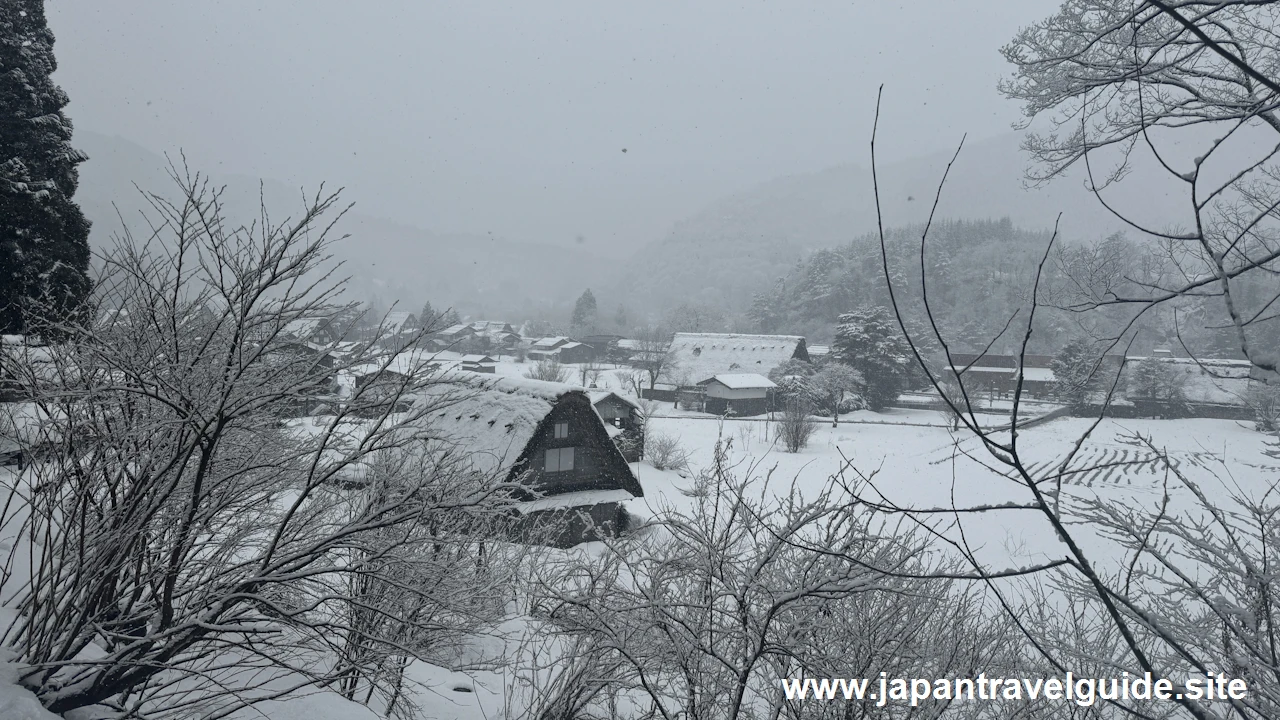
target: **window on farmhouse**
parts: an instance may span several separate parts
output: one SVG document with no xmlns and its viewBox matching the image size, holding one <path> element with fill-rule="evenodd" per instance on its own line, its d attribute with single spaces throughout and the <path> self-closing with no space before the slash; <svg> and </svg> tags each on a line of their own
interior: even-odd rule
<svg viewBox="0 0 1280 720">
<path fill-rule="evenodd" d="M 568 437 L 568 423 L 556 423 L 554 426 L 554 438 L 559 439 Z"/>
<path fill-rule="evenodd" d="M 568 448 L 558 448 L 548 449 L 545 454 L 545 468 L 546 472 L 559 472 L 573 470 L 574 466 L 574 452 L 575 448 L 570 447 Z"/>
</svg>

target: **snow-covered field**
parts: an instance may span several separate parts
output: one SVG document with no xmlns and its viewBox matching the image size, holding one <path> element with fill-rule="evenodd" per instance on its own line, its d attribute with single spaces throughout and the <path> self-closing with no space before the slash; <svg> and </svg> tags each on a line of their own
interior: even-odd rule
<svg viewBox="0 0 1280 720">
<path fill-rule="evenodd" d="M 650 423 L 650 430 L 675 436 L 690 453 L 689 471 L 660 471 L 643 462 L 632 465 L 646 495 L 628 502 L 632 512 L 643 519 L 665 508 L 689 508 L 693 501 L 685 492 L 693 486 L 696 473 L 710 464 L 717 441 L 727 443 L 736 471 L 760 477 L 768 493 L 816 493 L 832 475 L 842 472 L 851 480 L 857 472 L 869 476 L 877 492 L 902 506 L 943 507 L 1027 501 L 1026 489 L 1004 476 L 975 438 L 950 432 L 942 413 L 922 409 L 853 413 L 836 426 L 821 421 L 807 447 L 792 455 L 771 441 L 775 424 L 766 418 L 725 420 L 663 407 Z M 1212 493 L 1263 494 L 1280 476 L 1280 462 L 1265 455 L 1267 437 L 1239 422 L 1217 420 L 1108 420 L 1099 424 L 1070 467 L 1106 466 L 1068 476 L 1063 485 L 1064 496 L 1093 497 L 1127 505 L 1159 503 L 1164 491 L 1165 472 L 1155 464 L 1138 462 L 1151 453 L 1134 444 L 1133 435 L 1146 436 L 1155 447 L 1164 448 L 1186 476 Z M 413 685 L 408 690 L 424 718 L 471 720 L 500 717 L 521 682 L 508 670 L 464 671 L 416 663 L 406 672 Z M 966 542 L 980 558 L 994 566 L 1024 566 L 1063 556 L 1064 548 L 1042 516 L 1030 511 L 1003 510 L 978 516 L 938 516 L 949 537 Z M 1088 420 L 1060 419 L 1021 431 L 1018 442 L 1023 457 L 1036 475 L 1049 472 L 1092 424 Z M 237 716 L 318 720 L 377 716 L 371 711 L 328 691 L 314 690 L 304 697 L 281 699 Z M 0 663 L 0 717 L 48 720 L 32 695 L 14 686 L 15 668 Z M 516 645 L 528 622 L 515 617 L 488 637 L 476 638 L 477 648 L 493 650 Z M 1084 533 L 1086 548 L 1103 565 L 1119 559 L 1107 540 Z M 606 368 L 597 379 L 597 386 L 624 392 L 624 382 L 613 368 Z M 1174 508 L 1192 508 L 1188 491 L 1170 483 Z M 499 375 L 521 376 L 530 365 L 506 361 L 497 364 Z M 995 414 L 987 416 L 994 427 L 1007 419 Z M 0 471 L 0 480 L 12 481 L 12 476 Z"/>
<path fill-rule="evenodd" d="M 999 473 L 1000 467 L 974 437 L 949 432 L 937 411 L 893 411 L 889 416 L 905 415 L 936 426 L 855 424 L 820 424 L 808 446 L 793 455 L 770 443 L 771 422 L 660 417 L 652 421 L 652 430 L 676 435 L 690 452 L 694 470 L 708 465 L 717 439 L 731 443 L 730 455 L 744 473 L 749 467 L 759 477 L 771 472 L 770 489 L 782 494 L 793 486 L 814 492 L 848 463 L 845 475 L 851 480 L 857 471 L 870 476 L 876 490 L 899 505 L 911 507 L 953 507 L 1028 501 L 1028 490 Z M 1096 428 L 1069 467 L 1094 470 L 1066 475 L 1063 481 L 1064 496 L 1096 497 L 1120 504 L 1153 506 L 1161 500 L 1166 476 L 1162 465 L 1141 461 L 1152 456 L 1151 451 L 1134 443 L 1134 435 L 1148 436 L 1155 447 L 1164 449 L 1182 473 L 1215 496 L 1225 492 L 1258 497 L 1280 479 L 1280 462 L 1265 455 L 1267 437 L 1234 420 L 1105 420 Z M 982 551 L 979 556 L 993 563 L 1026 564 L 1061 555 L 1063 548 L 1042 516 L 1034 512 L 1008 510 L 972 517 L 945 517 L 946 522 L 956 522 L 970 545 Z M 1049 475 L 1093 421 L 1063 418 L 1019 432 L 1020 453 L 1036 478 Z M 692 481 L 639 464 L 637 472 L 647 497 L 636 501 L 642 507 L 679 506 L 690 501 L 679 491 Z M 1173 508 L 1191 508 L 1190 492 L 1173 480 L 1168 484 Z M 1105 559 L 1112 551 L 1095 539 L 1093 550 Z"/>
</svg>

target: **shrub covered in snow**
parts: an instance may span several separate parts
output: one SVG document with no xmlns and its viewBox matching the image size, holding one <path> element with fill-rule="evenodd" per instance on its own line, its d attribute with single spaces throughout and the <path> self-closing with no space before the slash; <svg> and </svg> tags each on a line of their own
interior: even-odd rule
<svg viewBox="0 0 1280 720">
<path fill-rule="evenodd" d="M 539 360 L 523 373 L 526 378 L 537 380 L 563 383 L 568 382 L 570 375 L 569 371 L 555 358 L 545 358 Z"/>
<path fill-rule="evenodd" d="M 690 453 L 682 447 L 678 439 L 674 436 L 659 432 L 647 433 L 644 442 L 644 459 L 655 468 L 661 470 L 680 471 L 688 469 Z"/>
</svg>

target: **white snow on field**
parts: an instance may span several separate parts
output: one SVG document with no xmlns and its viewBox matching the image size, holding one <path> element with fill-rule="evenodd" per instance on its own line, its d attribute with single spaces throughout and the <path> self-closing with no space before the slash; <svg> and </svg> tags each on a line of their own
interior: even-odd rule
<svg viewBox="0 0 1280 720">
<path fill-rule="evenodd" d="M 876 490 L 899 505 L 921 508 L 944 508 L 955 507 L 1030 501 L 1028 490 L 993 470 L 1002 469 L 972 436 L 954 435 L 941 426 L 853 424 L 819 424 L 808 447 L 792 455 L 769 442 L 774 423 L 746 420 L 711 420 L 660 416 L 652 421 L 652 429 L 679 437 L 696 469 L 709 464 L 717 437 L 732 443 L 730 455 L 742 473 L 754 463 L 753 476 L 770 474 L 769 491 L 783 495 L 794 485 L 803 492 L 814 493 L 848 461 L 847 479 L 855 477 L 854 468 L 870 476 Z M 1137 463 L 1152 454 L 1129 439 L 1135 433 L 1150 437 L 1156 447 L 1165 448 L 1182 473 L 1217 498 L 1229 493 L 1259 497 L 1280 479 L 1280 462 L 1265 456 L 1267 437 L 1234 420 L 1106 420 L 1093 433 L 1070 468 L 1110 465 L 1094 472 L 1069 474 L 1063 481 L 1063 498 L 1097 497 L 1109 502 L 1155 506 L 1162 497 L 1165 475 L 1158 463 Z M 981 558 L 996 566 L 1023 566 L 1062 555 L 1064 549 L 1042 515 L 1031 511 L 1005 510 L 962 518 L 948 536 L 959 539 L 960 532 Z M 1082 419 L 1060 419 L 1019 432 L 1018 444 L 1023 457 L 1037 478 L 1047 476 L 1093 421 Z M 638 474 L 646 496 L 633 502 L 653 506 L 689 507 L 692 501 L 681 492 L 694 482 L 640 465 Z M 1170 477 L 1171 508 L 1175 511 L 1194 512 L 1191 493 Z M 1084 534 L 1087 549 L 1099 560 L 1115 559 L 1115 548 L 1095 536 Z M 894 410 L 888 417 L 907 415 L 914 420 L 942 422 L 939 412 Z M 943 516 L 939 520 L 953 524 L 955 516 Z"/>
</svg>

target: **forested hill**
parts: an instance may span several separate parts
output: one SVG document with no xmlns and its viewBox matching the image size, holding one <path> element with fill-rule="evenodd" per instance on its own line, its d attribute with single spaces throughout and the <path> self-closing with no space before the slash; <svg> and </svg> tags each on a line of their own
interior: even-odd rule
<svg viewBox="0 0 1280 720">
<path fill-rule="evenodd" d="M 1180 272 L 1175 264 L 1162 262 L 1152 243 L 1119 232 L 1089 243 L 1056 240 L 1050 249 L 1051 231 L 1020 228 L 1008 218 L 996 220 L 936 220 L 929 231 L 923 259 L 929 310 L 948 345 L 956 351 L 973 352 L 989 347 L 995 352 L 1016 353 L 1024 338 L 1033 289 L 1042 258 L 1044 262 L 1028 352 L 1052 355 L 1075 336 L 1133 338 L 1132 353 L 1145 355 L 1157 347 L 1184 348 L 1207 358 L 1239 358 L 1239 345 L 1218 297 L 1185 297 L 1141 313 L 1130 305 L 1110 305 L 1083 314 L 1069 309 L 1105 286 L 1120 295 L 1141 296 L 1150 288 L 1174 285 Z M 818 343 L 829 341 L 840 314 L 864 306 L 890 307 L 878 234 L 868 233 L 835 248 L 815 250 L 741 308 L 755 332 L 802 334 Z M 934 351 L 921 282 L 921 224 L 886 230 L 885 246 L 895 297 L 909 327 Z M 1268 275 L 1237 279 L 1233 284 L 1236 300 L 1256 312 L 1280 291 L 1280 282 Z M 1260 348 L 1280 344 L 1280 328 L 1273 322 L 1249 327 L 1250 341 Z"/>
<path fill-rule="evenodd" d="M 1024 306 L 1039 261 L 1050 238 L 1049 231 L 1019 229 L 1008 217 L 999 220 L 957 221 L 936 221 L 931 229 L 925 254 L 930 304 L 953 338 L 969 346 L 997 331 L 1012 312 Z M 835 248 L 817 250 L 753 297 L 748 315 L 762 332 L 799 332 L 816 341 L 828 340 L 838 314 L 863 305 L 889 305 L 878 235 L 868 233 Z M 885 240 L 896 289 L 918 316 L 915 300 L 920 297 L 920 240 L 923 226 L 888 229 Z"/>
<path fill-rule="evenodd" d="M 868 165 L 862 160 L 813 173 L 781 178 L 731 196 L 676 224 L 666 236 L 638 249 L 620 282 L 637 305 L 662 306 L 688 299 L 729 309 L 741 307 L 811 250 L 839 247 L 876 228 L 873 186 Z M 1085 188 L 1078 171 L 1037 189 L 1023 185 L 1028 159 L 1020 149 L 1021 135 L 1012 133 L 966 145 L 954 165 L 938 208 L 938 217 L 969 220 L 1008 217 L 1013 226 L 1039 231 L 1051 229 L 1060 212 L 1063 238 L 1083 242 L 1096 241 L 1124 228 Z M 926 221 L 940 179 L 953 153 L 937 153 L 906 161 L 883 164 L 880 169 L 880 193 L 886 227 L 901 227 Z M 1179 221 L 1185 210 L 1181 196 L 1145 175 L 1108 189 L 1109 198 L 1122 207 L 1138 209 L 1140 218 L 1158 224 Z M 1024 235 L 1014 235 L 1006 240 L 1014 243 Z"/>
</svg>

